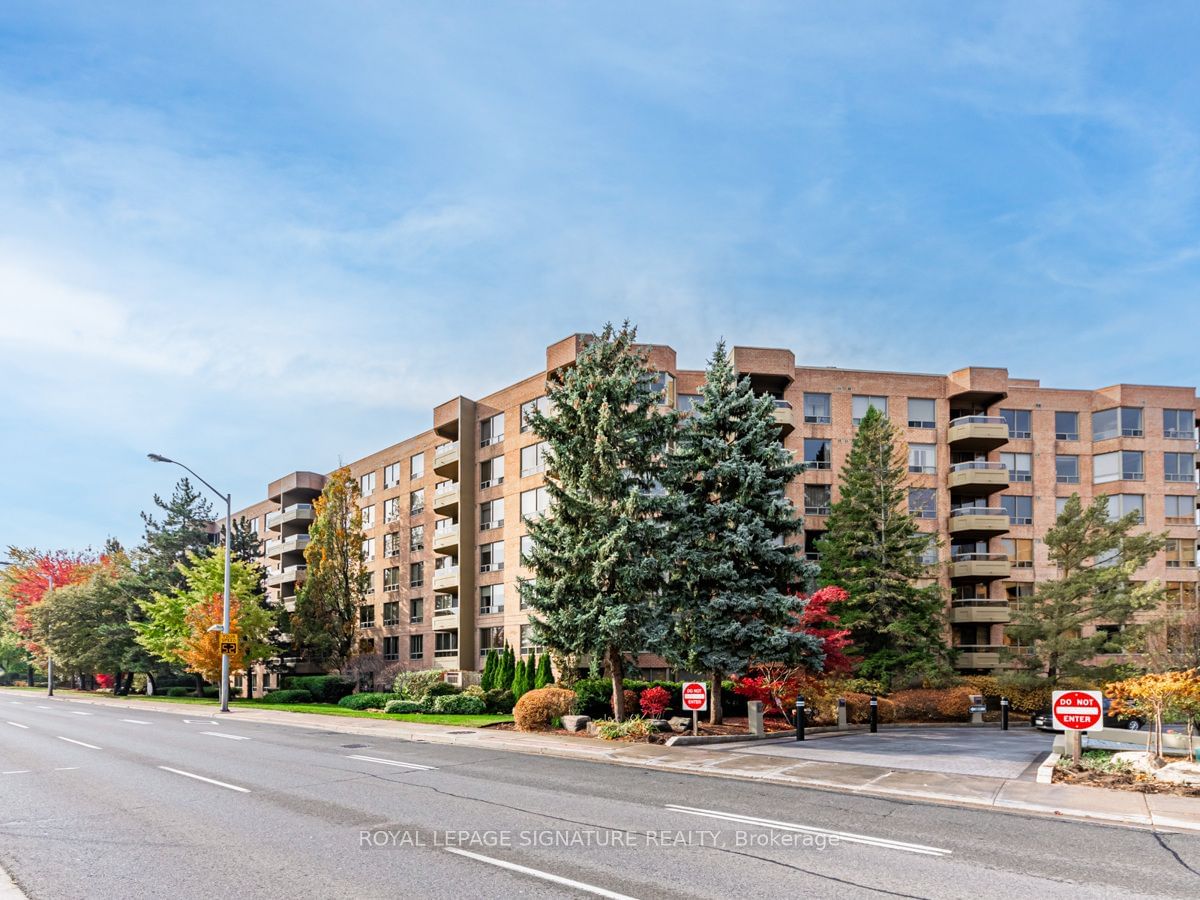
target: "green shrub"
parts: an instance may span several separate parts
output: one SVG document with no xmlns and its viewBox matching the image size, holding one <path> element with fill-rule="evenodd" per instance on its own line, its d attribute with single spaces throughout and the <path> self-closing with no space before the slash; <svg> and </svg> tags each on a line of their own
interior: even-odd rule
<svg viewBox="0 0 1200 900">
<path fill-rule="evenodd" d="M 395 699 L 387 702 L 383 712 L 390 714 L 399 714 L 420 713 L 423 711 L 421 702 L 403 699 Z"/>
<path fill-rule="evenodd" d="M 393 693 L 377 692 L 364 692 L 347 696 L 338 701 L 338 706 L 352 710 L 383 709 L 389 700 L 404 699 Z"/>
<path fill-rule="evenodd" d="M 220 695 L 220 690 L 219 686 L 213 685 L 211 686 L 205 686 L 202 690 L 202 695 L 204 698 L 217 699 Z"/>
<path fill-rule="evenodd" d="M 436 697 L 433 702 L 432 711 L 435 713 L 451 715 L 478 715 L 486 712 L 486 702 L 481 698 L 465 694 L 445 695 Z"/>
<path fill-rule="evenodd" d="M 169 687 L 160 692 L 169 697 L 185 697 L 195 692 L 187 687 L 176 686 L 178 687 Z"/>
<path fill-rule="evenodd" d="M 512 713 L 515 705 L 515 701 L 510 690 L 496 688 L 486 692 L 485 698 L 486 712 L 493 714 L 507 715 Z"/>
<path fill-rule="evenodd" d="M 264 699 L 268 702 L 272 703 L 293 704 L 309 703 L 313 702 L 313 698 L 310 692 L 306 690 L 296 689 L 284 689 L 269 692 Z"/>
<path fill-rule="evenodd" d="M 323 675 L 319 676 L 293 676 L 286 679 L 283 688 L 308 691 L 313 698 L 314 702 L 325 703 L 339 703 L 341 699 L 353 693 L 355 685 L 352 681 L 336 675 Z"/>
<path fill-rule="evenodd" d="M 396 676 L 392 690 L 403 698 L 418 701 L 422 700 L 433 685 L 444 682 L 443 672 L 439 670 L 422 670 L 410 672 L 401 672 Z"/>
<path fill-rule="evenodd" d="M 472 684 L 463 689 L 463 694 L 484 699 L 487 693 L 481 685 L 477 684 Z"/>
<path fill-rule="evenodd" d="M 461 688 L 446 681 L 441 681 L 434 684 L 430 685 L 425 694 L 425 698 L 435 698 L 445 696 L 456 695 L 461 693 Z"/>
</svg>

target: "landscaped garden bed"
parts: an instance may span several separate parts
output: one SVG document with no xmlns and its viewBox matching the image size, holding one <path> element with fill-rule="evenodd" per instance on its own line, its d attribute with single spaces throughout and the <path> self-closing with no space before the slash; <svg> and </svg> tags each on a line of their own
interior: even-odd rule
<svg viewBox="0 0 1200 900">
<path fill-rule="evenodd" d="M 1081 785 L 1119 790 L 1200 798 L 1200 765 L 1183 761 L 1173 761 L 1161 767 L 1152 766 L 1147 755 L 1141 752 L 1116 751 L 1095 749 L 1086 751 L 1081 755 L 1081 763 L 1077 766 L 1066 756 L 1056 764 L 1053 776 L 1054 783 Z M 1193 781 L 1189 784 L 1165 779 L 1173 776 Z"/>
</svg>

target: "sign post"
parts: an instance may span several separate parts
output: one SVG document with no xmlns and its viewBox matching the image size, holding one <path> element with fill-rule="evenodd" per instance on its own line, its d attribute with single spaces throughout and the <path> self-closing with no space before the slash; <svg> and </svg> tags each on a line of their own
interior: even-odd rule
<svg viewBox="0 0 1200 900">
<path fill-rule="evenodd" d="M 1052 692 L 1052 719 L 1054 727 L 1064 731 L 1071 749 L 1073 763 L 1079 765 L 1081 758 L 1081 732 L 1097 730 L 1103 728 L 1103 700 L 1101 691 L 1066 690 Z"/>
<path fill-rule="evenodd" d="M 708 694 L 707 685 L 702 682 L 687 682 L 682 685 L 682 701 L 684 708 L 690 710 L 692 714 L 692 721 L 693 735 L 698 734 L 698 725 L 697 712 L 708 709 Z"/>
</svg>

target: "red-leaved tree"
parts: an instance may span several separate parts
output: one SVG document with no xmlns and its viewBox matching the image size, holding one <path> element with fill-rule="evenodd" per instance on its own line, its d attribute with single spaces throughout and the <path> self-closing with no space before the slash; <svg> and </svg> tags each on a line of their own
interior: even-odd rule
<svg viewBox="0 0 1200 900">
<path fill-rule="evenodd" d="M 9 553 L 14 563 L 2 570 L 3 592 L 12 608 L 12 629 L 23 641 L 27 650 L 39 657 L 43 655 L 43 649 L 30 639 L 32 624 L 29 617 L 30 611 L 45 598 L 52 582 L 55 588 L 83 582 L 101 566 L 108 564 L 107 558 L 89 553 L 72 553 L 65 551 L 42 552 L 10 547 Z"/>
</svg>

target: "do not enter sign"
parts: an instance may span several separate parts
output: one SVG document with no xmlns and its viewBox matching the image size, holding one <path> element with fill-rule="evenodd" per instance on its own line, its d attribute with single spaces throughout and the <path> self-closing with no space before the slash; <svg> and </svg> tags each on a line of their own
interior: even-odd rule
<svg viewBox="0 0 1200 900">
<path fill-rule="evenodd" d="M 1052 706 L 1054 727 L 1069 731 L 1086 731 L 1097 730 L 1103 727 L 1103 705 L 1101 691 L 1090 691 L 1071 690 L 1067 691 L 1055 691 L 1052 696 Z"/>
<path fill-rule="evenodd" d="M 685 709 L 693 712 L 706 710 L 708 705 L 708 696 L 706 684 L 699 682 L 687 682 L 682 685 L 682 702 Z"/>
</svg>

